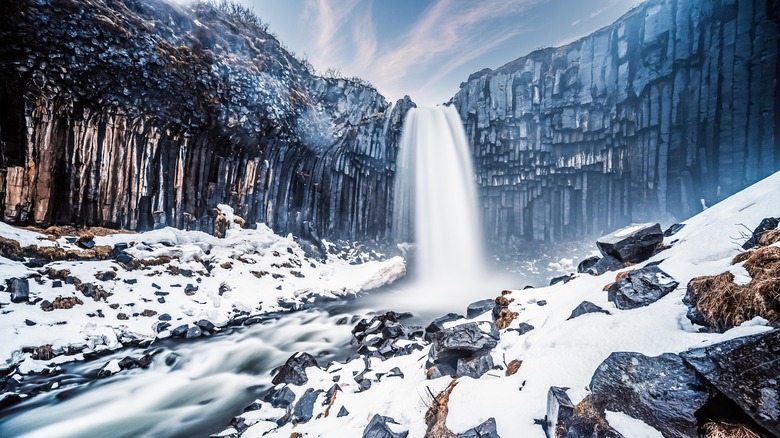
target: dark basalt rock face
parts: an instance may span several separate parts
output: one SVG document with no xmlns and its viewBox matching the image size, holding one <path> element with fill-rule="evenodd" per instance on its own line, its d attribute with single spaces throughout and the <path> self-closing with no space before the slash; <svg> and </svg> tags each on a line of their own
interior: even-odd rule
<svg viewBox="0 0 780 438">
<path fill-rule="evenodd" d="M 694 369 L 710 384 L 734 402 L 759 425 L 776 436 L 780 436 L 780 395 L 780 368 L 778 364 L 778 351 L 780 351 L 780 330 L 775 329 L 761 334 L 734 339 L 703 348 L 691 350 L 681 354 L 684 361 Z"/>
<path fill-rule="evenodd" d="M 621 412 L 640 420 L 660 431 L 666 437 L 689 437 L 698 436 L 698 424 L 695 414 L 708 400 L 709 392 L 703 383 L 698 378 L 694 370 L 685 366 L 681 357 L 669 352 L 656 357 L 650 357 L 637 353 L 613 352 L 598 368 L 591 379 L 590 388 L 594 397 L 608 410 Z"/>
<path fill-rule="evenodd" d="M 312 74 L 309 67 L 292 56 L 262 25 L 248 16 L 203 3 L 185 7 L 165 0 L 22 0 L 0 4 L 0 212 L 2 220 L 13 223 L 97 225 L 141 230 L 164 226 L 212 230 L 211 210 L 220 202 L 232 206 L 248 223 L 263 222 L 278 232 L 291 232 L 303 237 L 384 238 L 389 227 L 395 157 L 404 115 L 414 105 L 407 97 L 392 106 L 372 87 L 359 80 L 321 78 Z"/>
<path fill-rule="evenodd" d="M 644 222 L 664 216 L 687 218 L 700 211 L 702 198 L 708 206 L 771 174 L 780 167 L 780 90 L 777 86 L 780 4 L 775 1 L 739 1 L 649 0 L 613 24 L 565 47 L 541 49 L 494 70 L 487 69 L 471 75 L 453 98 L 473 147 L 486 235 L 497 244 L 515 239 L 554 240 L 579 239 L 634 222 Z"/>
<path fill-rule="evenodd" d="M 633 309 L 646 306 L 655 302 L 675 289 L 679 285 L 675 280 L 656 266 L 649 266 L 629 272 L 627 277 L 613 284 L 608 290 L 608 297 L 609 301 L 613 302 L 618 309 Z"/>
<path fill-rule="evenodd" d="M 490 352 L 498 343 L 500 336 L 497 326 L 493 323 L 485 322 L 478 323 L 471 322 L 444 329 L 434 334 L 426 365 L 428 372 L 428 378 L 436 378 L 446 375 L 454 377 L 463 376 L 478 378 L 494 366 Z"/>
<path fill-rule="evenodd" d="M 308 378 L 306 372 L 306 368 L 319 366 L 315 358 L 309 354 L 304 352 L 293 354 L 280 369 L 278 373 L 273 377 L 272 382 L 275 385 L 282 383 L 300 386 L 308 382 Z"/>
<path fill-rule="evenodd" d="M 599 250 L 603 256 L 611 256 L 624 263 L 638 263 L 648 259 L 663 240 L 663 234 L 659 223 L 653 224 L 637 224 L 617 230 L 616 231 L 598 239 L 596 243 Z"/>
</svg>

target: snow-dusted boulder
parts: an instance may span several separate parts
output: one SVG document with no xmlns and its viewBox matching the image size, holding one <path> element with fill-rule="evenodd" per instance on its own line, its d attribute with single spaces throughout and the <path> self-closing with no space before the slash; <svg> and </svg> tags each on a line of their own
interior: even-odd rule
<svg viewBox="0 0 780 438">
<path fill-rule="evenodd" d="M 639 269 L 630 272 L 627 277 L 613 284 L 608 290 L 608 299 L 614 303 L 618 309 L 633 309 L 646 306 L 658 300 L 676 288 L 678 284 L 675 280 L 656 266 L 654 265 Z"/>
<path fill-rule="evenodd" d="M 663 234 L 659 223 L 648 223 L 646 224 L 633 224 L 602 237 L 597 240 L 597 247 L 604 256 L 611 256 L 624 263 L 638 263 L 644 261 L 652 255 L 659 243 L 663 242 Z"/>
</svg>

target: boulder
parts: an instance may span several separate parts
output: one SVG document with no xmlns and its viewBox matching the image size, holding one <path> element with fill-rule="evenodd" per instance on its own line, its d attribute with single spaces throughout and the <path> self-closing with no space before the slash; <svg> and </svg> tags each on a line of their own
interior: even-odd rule
<svg viewBox="0 0 780 438">
<path fill-rule="evenodd" d="M 182 325 L 178 326 L 171 331 L 171 336 L 176 337 L 184 336 L 188 331 L 189 327 L 187 323 Z"/>
<path fill-rule="evenodd" d="M 348 416 L 349 415 L 349 411 L 343 406 L 341 406 L 337 414 L 338 419 L 339 418 L 341 417 Z"/>
<path fill-rule="evenodd" d="M 524 322 L 519 324 L 517 328 L 511 328 L 506 330 L 509 331 L 514 331 L 518 332 L 519 335 L 523 335 L 529 332 L 535 328 L 531 325 L 527 323 Z"/>
<path fill-rule="evenodd" d="M 352 344 L 358 347 L 358 353 L 367 356 L 377 357 L 384 360 L 394 356 L 409 354 L 410 350 L 396 346 L 396 340 L 404 338 L 413 339 L 422 335 L 422 329 L 417 326 L 406 327 L 398 322 L 400 319 L 410 317 L 410 313 L 398 313 L 390 311 L 384 314 L 375 316 L 369 320 L 364 318 L 360 320 L 352 330 L 353 337 Z"/>
<path fill-rule="evenodd" d="M 495 418 L 492 417 L 487 420 L 479 425 L 462 433 L 457 435 L 460 438 L 499 438 L 496 428 L 496 423 Z"/>
<path fill-rule="evenodd" d="M 597 240 L 597 246 L 601 253 L 605 256 L 609 255 L 624 263 L 638 263 L 644 261 L 652 255 L 656 248 L 663 240 L 663 234 L 659 223 L 648 223 L 646 224 L 633 224 L 618 230 Z"/>
<path fill-rule="evenodd" d="M 778 363 L 778 352 L 780 352 L 780 329 L 775 329 L 770 331 L 730 340 L 705 347 L 690 350 L 681 354 L 683 360 L 701 375 L 703 379 L 735 403 L 759 425 L 776 436 L 780 436 L 780 367 Z"/>
<path fill-rule="evenodd" d="M 601 313 L 610 314 L 610 311 L 605 310 L 591 302 L 587 301 L 583 301 L 573 310 L 570 316 L 567 320 L 570 320 L 585 314 L 590 313 Z"/>
<path fill-rule="evenodd" d="M 398 423 L 391 418 L 375 414 L 364 430 L 361 438 L 404 438 L 408 436 L 408 431 L 394 432 L 389 425 L 397 425 Z"/>
<path fill-rule="evenodd" d="M 564 437 L 574 415 L 574 406 L 566 392 L 570 388 L 552 387 L 548 390 L 547 401 L 547 408 L 544 426 L 546 437 L 551 438 Z"/>
<path fill-rule="evenodd" d="M 666 437 L 698 437 L 698 423 L 695 414 L 709 400 L 709 392 L 694 370 L 686 366 L 680 356 L 669 353 L 654 357 L 650 357 L 637 353 L 615 352 L 599 365 L 591 379 L 590 386 L 593 397 L 607 410 L 621 412 L 642 421 L 661 432 Z"/>
<path fill-rule="evenodd" d="M 621 269 L 625 267 L 623 263 L 611 256 L 604 256 L 588 269 L 587 272 L 592 275 L 600 275 L 610 271 L 616 271 Z"/>
<path fill-rule="evenodd" d="M 433 339 L 434 333 L 440 332 L 444 328 L 444 324 L 448 322 L 456 321 L 464 318 L 463 316 L 455 313 L 449 313 L 436 319 L 429 324 L 425 329 L 424 340 L 430 343 Z"/>
<path fill-rule="evenodd" d="M 658 300 L 676 288 L 678 284 L 674 279 L 664 272 L 657 266 L 647 266 L 647 267 L 629 272 L 626 278 L 620 280 L 608 288 L 608 299 L 615 304 L 618 309 L 633 309 L 646 306 Z"/>
<path fill-rule="evenodd" d="M 587 258 L 582 261 L 578 264 L 577 271 L 579 273 L 587 273 L 601 258 L 597 256 L 593 256 L 588 258 Z"/>
<path fill-rule="evenodd" d="M 556 277 L 555 277 L 550 281 L 549 285 L 551 286 L 560 283 L 567 283 L 573 279 L 573 277 L 574 276 L 566 274 L 568 275 L 564 275 Z"/>
<path fill-rule="evenodd" d="M 444 375 L 449 375 L 455 377 L 461 375 L 467 375 L 477 378 L 492 367 L 492 360 L 489 353 L 497 344 L 500 336 L 497 326 L 491 322 L 471 322 L 445 329 L 437 333 L 430 348 L 426 367 L 429 371 L 428 378 L 434 378 Z"/>
<path fill-rule="evenodd" d="M 7 291 L 11 293 L 11 301 L 14 303 L 29 302 L 29 283 L 27 279 L 11 278 L 7 283 Z"/>
<path fill-rule="evenodd" d="M 293 391 L 288 386 L 284 386 L 280 388 L 272 387 L 266 394 L 263 399 L 265 401 L 271 404 L 271 407 L 287 409 L 292 405 L 296 397 Z"/>
<path fill-rule="evenodd" d="M 320 390 L 315 390 L 312 388 L 308 388 L 300 398 L 296 404 L 292 412 L 292 421 L 295 423 L 299 423 L 308 422 L 313 417 L 313 407 L 318 395 L 324 391 Z"/>
<path fill-rule="evenodd" d="M 467 318 L 470 319 L 474 318 L 487 312 L 492 310 L 494 306 L 494 299 L 485 299 L 470 304 L 467 308 Z"/>
<path fill-rule="evenodd" d="M 292 355 L 280 369 L 278 373 L 273 378 L 272 383 L 275 385 L 282 383 L 290 384 L 299 386 L 308 382 L 308 378 L 306 374 L 306 368 L 314 366 L 318 368 L 318 364 L 315 358 L 311 355 L 307 353 L 301 353 L 299 352 Z"/>
</svg>

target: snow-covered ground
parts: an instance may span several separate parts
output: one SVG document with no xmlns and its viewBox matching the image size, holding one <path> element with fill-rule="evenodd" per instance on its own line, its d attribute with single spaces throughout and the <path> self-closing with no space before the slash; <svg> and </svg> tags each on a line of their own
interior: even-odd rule
<svg viewBox="0 0 780 438">
<path fill-rule="evenodd" d="M 0 346 L 0 370 L 18 364 L 21 373 L 43 369 L 51 364 L 80 358 L 82 353 L 121 348 L 123 342 L 135 339 L 150 340 L 168 337 L 176 327 L 206 319 L 220 328 L 241 314 L 254 316 L 302 305 L 315 298 L 343 297 L 370 290 L 392 282 L 405 275 L 405 260 L 397 257 L 357 264 L 332 256 L 323 261 L 308 257 L 292 237 L 279 237 L 261 223 L 254 229 L 228 228 L 226 238 L 220 239 L 204 233 L 167 228 L 138 234 L 116 234 L 93 238 L 97 246 L 129 245 L 125 252 L 140 262 L 138 269 L 129 269 L 113 260 L 93 261 L 59 261 L 30 269 L 21 262 L 0 257 L 0 286 L 13 277 L 29 279 L 30 302 L 12 303 L 8 293 L 0 292 L 0 331 L 4 335 Z M 71 240 L 63 237 L 53 241 L 42 234 L 0 223 L 0 236 L 20 242 L 21 246 L 59 246 L 67 250 L 80 250 Z M 75 354 L 64 354 L 52 360 L 32 360 L 30 352 L 32 348 L 50 344 L 55 353 L 79 351 Z M 52 302 L 58 297 L 77 297 L 83 304 L 46 311 L 40 307 L 44 300 Z M 112 295 L 97 301 L 83 295 L 76 286 L 79 282 L 96 285 Z M 170 326 L 158 333 L 157 326 L 165 321 Z M 52 270 L 68 272 L 51 276 Z M 68 276 L 78 281 L 62 281 Z"/>
<path fill-rule="evenodd" d="M 649 306 L 631 310 L 618 310 L 607 298 L 604 286 L 615 281 L 616 271 L 597 276 L 579 274 L 572 281 L 538 289 L 516 290 L 506 296 L 515 300 L 509 307 L 520 315 L 509 327 L 516 329 L 521 322 L 536 327 L 522 336 L 516 331 L 502 330 L 500 343 L 492 352 L 494 364 L 505 364 L 515 359 L 523 360 L 517 374 L 506 377 L 502 370 L 494 370 L 477 379 L 462 377 L 450 396 L 447 425 L 454 433 L 461 433 L 492 417 L 496 419 L 498 434 L 503 437 L 543 437 L 545 432 L 533 421 L 545 418 L 547 393 L 550 386 L 571 387 L 569 394 L 575 404 L 585 396 L 591 377 L 599 364 L 613 351 L 629 351 L 654 356 L 667 352 L 677 353 L 688 349 L 768 330 L 765 320 L 757 318 L 722 334 L 701 332 L 685 317 L 687 309 L 682 301 L 688 281 L 696 276 L 717 274 L 729 270 L 732 258 L 740 252 L 745 226 L 752 229 L 765 217 L 780 216 L 780 177 L 778 173 L 686 221 L 683 229 L 663 242 L 671 247 L 645 262 L 623 270 L 637 269 L 650 262 L 660 262 L 660 268 L 672 276 L 679 284 L 676 290 Z M 328 416 L 317 417 L 326 410 L 325 393 L 320 394 L 314 405 L 313 420 L 302 424 L 287 424 L 279 428 L 272 420 L 284 416 L 284 411 L 264 403 L 261 409 L 243 414 L 247 424 L 254 424 L 244 433 L 244 437 L 289 436 L 293 431 L 308 436 L 359 436 L 375 414 L 393 417 L 412 438 L 425 435 L 424 415 L 430 404 L 430 393 L 437 394 L 450 383 L 449 376 L 428 381 L 424 375 L 429 346 L 421 351 L 387 360 L 371 359 L 365 377 L 372 380 L 371 389 L 363 391 L 353 378 L 367 367 L 362 360 L 330 364 L 326 369 L 308 368 L 309 383 L 302 387 L 290 386 L 298 400 L 309 387 L 326 391 L 337 381 L 341 389 Z M 660 436 L 658 432 L 641 422 L 623 414 L 610 412 L 607 416 L 612 426 L 629 438 Z M 573 309 L 584 300 L 592 301 L 612 314 L 592 313 L 567 321 Z M 405 378 L 386 376 L 395 367 L 400 368 Z M 332 415 L 343 406 L 350 414 L 340 417 Z M 474 320 L 490 320 L 490 312 Z"/>
</svg>

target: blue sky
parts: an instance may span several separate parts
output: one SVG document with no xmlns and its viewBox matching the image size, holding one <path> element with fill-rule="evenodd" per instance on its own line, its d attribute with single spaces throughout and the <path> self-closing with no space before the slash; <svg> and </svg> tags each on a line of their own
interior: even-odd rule
<svg viewBox="0 0 780 438">
<path fill-rule="evenodd" d="M 418 104 L 432 105 L 449 100 L 469 75 L 486 67 L 495 68 L 541 47 L 565 44 L 610 24 L 637 4 L 638 0 L 238 0 L 254 10 L 287 47 L 301 57 L 306 57 L 320 73 L 333 67 L 346 76 L 359 76 L 371 82 L 384 96 L 393 101 L 408 93 Z"/>
</svg>

